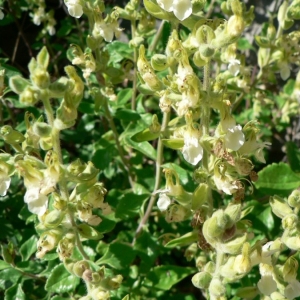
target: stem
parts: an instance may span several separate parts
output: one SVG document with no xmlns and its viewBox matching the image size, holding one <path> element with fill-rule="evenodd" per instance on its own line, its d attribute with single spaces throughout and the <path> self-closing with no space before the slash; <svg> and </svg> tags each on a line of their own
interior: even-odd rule
<svg viewBox="0 0 300 300">
<path fill-rule="evenodd" d="M 134 110 L 135 110 L 136 104 L 137 83 L 137 49 L 138 48 L 134 47 L 134 55 L 133 60 L 134 66 L 133 73 L 134 71 L 133 78 L 133 85 L 132 90 L 133 92 L 131 102 L 131 109 Z M 136 22 L 135 20 L 131 22 L 131 25 L 132 39 L 134 39 L 136 34 Z"/>
<path fill-rule="evenodd" d="M 163 119 L 161 131 L 161 136 L 158 141 L 157 150 L 156 171 L 155 178 L 156 178 L 153 192 L 151 196 L 145 213 L 141 220 L 137 229 L 133 240 L 132 245 L 134 245 L 137 237 L 141 232 L 144 226 L 147 222 L 150 216 L 156 197 L 156 193 L 160 187 L 162 171 L 161 173 L 161 166 L 163 162 L 163 151 L 164 145 L 163 147 L 162 137 L 163 137 L 167 127 L 169 121 L 170 113 L 166 111 L 163 115 Z"/>
<path fill-rule="evenodd" d="M 46 282 L 46 279 L 34 274 L 29 273 L 25 272 L 19 268 L 13 263 L 11 263 L 11 266 L 16 270 L 22 274 L 24 276 L 25 276 L 38 280 L 42 280 L 40 281 Z"/>
<path fill-rule="evenodd" d="M 204 74 L 203 85 L 204 91 L 206 91 L 207 96 L 205 100 L 205 102 L 202 108 L 201 118 L 201 122 L 202 134 L 204 136 L 209 134 L 210 111 L 210 105 L 209 101 L 210 95 L 210 61 L 208 61 L 208 62 L 204 67 Z M 208 166 L 209 154 L 207 150 L 203 149 L 203 153 L 202 164 L 205 169 L 208 170 Z"/>
<path fill-rule="evenodd" d="M 107 101 L 106 99 L 104 102 L 105 115 L 113 132 L 116 143 L 117 148 L 122 162 L 125 168 L 129 175 L 128 178 L 131 186 L 133 189 L 134 183 L 134 177 L 131 170 L 130 166 L 125 158 L 124 152 L 122 147 L 120 144 L 119 139 L 119 135 L 116 128 L 115 124 L 110 112 Z"/>
<path fill-rule="evenodd" d="M 62 158 L 60 142 L 59 135 L 60 131 L 54 127 L 54 113 L 50 103 L 49 97 L 46 95 L 44 95 L 43 100 L 45 111 L 49 125 L 53 128 L 52 133 L 52 135 L 53 151 L 57 154 L 59 162 L 61 165 L 63 163 Z M 88 256 L 85 252 L 83 248 L 73 215 L 69 209 L 68 208 L 68 213 L 72 226 L 74 229 L 76 241 L 77 248 L 84 258 L 84 259 L 89 260 Z M 59 182 L 59 187 L 60 193 L 62 197 L 63 198 L 67 200 L 69 199 L 69 195 L 67 187 L 67 184 L 64 178 L 61 178 Z"/>
<path fill-rule="evenodd" d="M 150 46 L 149 47 L 149 52 L 153 52 L 156 47 L 158 42 L 161 38 L 162 31 L 165 23 L 165 20 L 162 20 L 160 24 L 159 28 Z"/>
</svg>

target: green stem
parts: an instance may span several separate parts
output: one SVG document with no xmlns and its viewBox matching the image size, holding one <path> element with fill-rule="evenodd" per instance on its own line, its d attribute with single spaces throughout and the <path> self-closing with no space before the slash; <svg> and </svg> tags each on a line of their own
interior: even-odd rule
<svg viewBox="0 0 300 300">
<path fill-rule="evenodd" d="M 133 51 L 134 51 L 133 64 L 134 62 L 134 68 L 133 73 L 134 71 L 133 78 L 133 85 L 132 89 L 133 93 L 132 94 L 131 105 L 131 109 L 134 110 L 135 110 L 136 104 L 137 83 L 137 56 L 138 58 L 137 52 L 137 48 L 135 47 Z M 131 25 L 132 39 L 134 39 L 136 34 L 136 22 L 135 20 L 131 22 Z"/>
<path fill-rule="evenodd" d="M 46 282 L 46 279 L 34 274 L 29 273 L 25 272 L 17 267 L 14 263 L 11 263 L 11 266 L 16 270 L 22 274 L 24 276 L 25 276 L 38 280 L 45 282 Z"/>
<path fill-rule="evenodd" d="M 165 23 L 165 20 L 162 20 L 160 24 L 159 28 L 150 46 L 149 47 L 149 52 L 153 52 L 156 47 L 158 43 L 158 42 L 161 38 L 162 31 Z"/>
<path fill-rule="evenodd" d="M 108 106 L 107 99 L 105 99 L 104 104 L 105 115 L 113 132 L 116 143 L 117 148 L 122 162 L 129 176 L 128 175 L 129 182 L 132 188 L 133 188 L 134 184 L 134 176 L 132 172 L 129 164 L 125 157 L 123 149 L 119 141 L 119 135 L 116 128 L 113 118 L 111 114 Z"/>
<path fill-rule="evenodd" d="M 161 170 L 161 166 L 163 162 L 163 152 L 164 146 L 162 140 L 166 131 L 167 126 L 169 121 L 170 114 L 169 112 L 165 112 L 163 116 L 163 120 L 161 130 L 161 136 L 158 141 L 157 150 L 156 171 L 155 178 L 155 182 L 154 189 L 149 202 L 145 213 L 140 222 L 135 234 L 134 240 L 133 240 L 132 244 L 133 246 L 135 242 L 137 237 L 141 232 L 148 220 L 152 211 L 153 206 L 155 202 L 157 194 L 156 193 L 158 190 L 160 186 L 161 182 L 161 177 L 162 173 Z"/>
</svg>

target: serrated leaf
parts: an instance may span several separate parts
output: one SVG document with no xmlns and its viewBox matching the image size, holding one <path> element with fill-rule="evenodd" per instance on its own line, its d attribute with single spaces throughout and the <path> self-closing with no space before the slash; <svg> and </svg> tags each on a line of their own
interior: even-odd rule
<svg viewBox="0 0 300 300">
<path fill-rule="evenodd" d="M 293 172 L 289 165 L 282 163 L 276 164 L 278 163 L 274 163 L 266 167 L 258 173 L 259 179 L 254 183 L 257 188 L 273 194 L 277 191 L 286 191 L 286 192 L 294 190 L 300 186 L 300 178 L 297 174 Z"/>
<path fill-rule="evenodd" d="M 165 247 L 169 248 L 173 248 L 178 246 L 182 246 L 181 247 L 189 245 L 194 242 L 198 240 L 198 232 L 196 231 L 192 231 L 194 232 L 190 232 L 178 238 L 172 240 L 168 242 L 165 246 Z"/>
<path fill-rule="evenodd" d="M 25 242 L 24 242 L 20 248 L 20 253 L 23 261 L 25 261 L 29 259 L 33 253 L 35 253 L 37 249 L 37 241 L 38 241 L 37 237 L 33 235 L 31 238 L 30 238 Z"/>
<path fill-rule="evenodd" d="M 145 200 L 147 200 L 149 196 L 148 194 L 144 194 L 138 195 L 132 193 L 128 193 L 126 194 L 120 198 L 118 205 L 116 209 L 116 218 L 125 219 L 129 217 L 133 217 L 137 215 L 139 211 Z"/>
<path fill-rule="evenodd" d="M 52 271 L 49 277 L 46 282 L 45 289 L 50 292 L 61 293 L 72 291 L 74 291 L 77 285 L 79 284 L 80 280 L 79 278 L 69 273 L 68 273 L 63 264 L 58 264 Z"/>
<path fill-rule="evenodd" d="M 12 286 L 5 291 L 5 300 L 25 300 L 25 293 L 23 292 L 21 284 L 17 284 Z"/>
<path fill-rule="evenodd" d="M 135 257 L 136 253 L 133 249 L 131 245 L 129 245 L 122 243 L 117 242 L 115 243 L 110 244 L 107 250 L 103 256 L 96 262 L 97 265 L 101 265 L 106 264 L 116 269 L 124 269 L 128 267 L 131 263 Z"/>
<path fill-rule="evenodd" d="M 147 278 L 143 283 L 144 285 L 152 288 L 155 287 L 155 288 L 167 291 L 168 290 L 174 285 L 179 282 L 186 277 L 196 272 L 196 269 L 194 268 L 185 267 L 181 267 L 173 265 L 162 265 L 164 266 L 159 266 L 154 268 L 148 272 L 147 277 Z"/>
<path fill-rule="evenodd" d="M 156 160 L 156 151 L 149 142 L 146 141 L 138 143 L 133 141 L 130 137 L 125 137 L 125 140 L 128 145 L 142 153 L 153 160 Z"/>
</svg>

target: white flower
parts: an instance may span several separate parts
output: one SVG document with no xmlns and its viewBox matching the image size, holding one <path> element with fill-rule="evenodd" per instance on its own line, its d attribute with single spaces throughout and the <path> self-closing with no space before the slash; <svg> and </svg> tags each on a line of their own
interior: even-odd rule
<svg viewBox="0 0 300 300">
<path fill-rule="evenodd" d="M 169 12 L 173 12 L 176 17 L 180 20 L 182 21 L 189 17 L 192 13 L 192 5 L 191 0 L 177 0 L 173 1 L 169 0 L 157 0 L 158 5 L 165 10 Z"/>
<path fill-rule="evenodd" d="M 184 159 L 188 162 L 193 165 L 197 165 L 200 160 L 202 159 L 203 155 L 203 149 L 199 142 L 199 138 L 198 133 L 197 131 L 188 130 L 185 134 L 184 137 L 184 146 L 182 150 L 182 152 Z"/>
<path fill-rule="evenodd" d="M 10 177 L 6 175 L 2 175 L 0 178 L 0 196 L 6 196 L 7 192 L 8 189 L 10 185 L 11 179 Z"/>
<path fill-rule="evenodd" d="M 268 296 L 277 290 L 277 285 L 275 281 L 271 275 L 265 275 L 267 276 L 262 276 L 262 277 L 257 284 L 257 286 L 261 293 Z"/>
<path fill-rule="evenodd" d="M 228 128 L 228 130 L 225 136 L 225 144 L 226 148 L 230 149 L 234 151 L 235 151 L 239 150 L 242 145 L 243 145 L 245 141 L 245 137 L 242 131 L 242 129 L 241 125 L 237 125 L 230 128 Z"/>
<path fill-rule="evenodd" d="M 285 289 L 284 292 L 284 296 L 289 299 L 297 299 L 295 298 L 300 297 L 300 282 L 295 279 L 291 282 L 289 284 Z"/>
<path fill-rule="evenodd" d="M 233 76 L 237 76 L 239 74 L 240 70 L 240 64 L 241 64 L 239 60 L 237 59 L 230 59 L 229 61 L 228 68 L 229 71 Z"/>
<path fill-rule="evenodd" d="M 48 197 L 45 195 L 40 193 L 40 189 L 38 187 L 34 187 L 27 190 L 24 196 L 24 202 L 28 204 L 28 207 L 29 211 L 40 216 L 44 214 L 46 212 L 48 204 Z"/>
<path fill-rule="evenodd" d="M 120 32 L 123 31 L 120 29 L 117 21 L 115 21 L 111 23 L 107 23 L 103 21 L 96 23 L 95 26 L 94 31 L 98 31 L 100 35 L 104 38 L 106 42 L 110 42 L 113 40 L 114 36 L 114 34 L 117 38 L 120 36 Z"/>
<path fill-rule="evenodd" d="M 65 3 L 68 9 L 69 14 L 73 17 L 78 18 L 80 18 L 82 16 L 83 12 L 82 6 L 78 0 L 69 0 L 66 2 Z"/>
<path fill-rule="evenodd" d="M 167 210 L 167 209 L 171 203 L 171 201 L 169 197 L 165 194 L 164 193 L 160 193 L 159 198 L 157 202 L 158 209 L 161 211 L 163 211 Z"/>
<path fill-rule="evenodd" d="M 213 178 L 216 186 L 218 190 L 222 190 L 225 193 L 229 195 L 230 195 L 238 189 L 238 186 L 232 182 L 231 178 L 228 176 L 220 176 L 222 175 L 216 176 L 216 174 Z"/>
</svg>

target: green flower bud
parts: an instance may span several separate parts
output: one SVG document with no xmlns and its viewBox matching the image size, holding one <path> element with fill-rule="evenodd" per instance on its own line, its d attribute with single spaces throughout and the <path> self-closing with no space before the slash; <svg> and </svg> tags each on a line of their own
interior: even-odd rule
<svg viewBox="0 0 300 300">
<path fill-rule="evenodd" d="M 169 65 L 168 64 L 168 60 L 166 55 L 160 54 L 156 54 L 152 56 L 151 61 L 151 66 L 152 66 L 154 70 L 158 71 L 162 71 L 167 69 Z"/>
<path fill-rule="evenodd" d="M 50 230 L 41 234 L 40 238 L 37 244 L 37 248 L 36 257 L 39 258 L 43 258 L 45 254 L 55 248 L 62 237 L 63 235 L 63 231 L 60 229 L 53 229 L 51 230 Z"/>
<path fill-rule="evenodd" d="M 200 51 L 196 51 L 193 56 L 193 61 L 197 67 L 200 67 L 198 68 L 205 66 L 208 62 L 208 60 L 204 57 L 201 55 Z"/>
<path fill-rule="evenodd" d="M 50 97 L 57 98 L 63 97 L 66 91 L 69 90 L 71 85 L 69 79 L 66 77 L 61 77 L 56 81 L 50 84 L 48 89 L 49 91 Z"/>
<path fill-rule="evenodd" d="M 285 282 L 290 282 L 296 279 L 297 277 L 298 266 L 298 262 L 296 258 L 294 256 L 290 256 L 286 261 L 284 264 L 283 269 L 283 278 Z"/>
<path fill-rule="evenodd" d="M 188 260 L 186 261 L 190 261 L 194 258 L 195 258 L 198 251 L 198 248 L 197 243 L 193 243 L 185 250 L 184 257 Z"/>
<path fill-rule="evenodd" d="M 289 215 L 285 215 L 287 216 L 283 217 L 282 221 L 282 225 L 284 229 L 286 229 L 291 230 L 296 228 L 298 224 L 299 220 L 298 216 L 295 214 L 291 214 Z"/>
<path fill-rule="evenodd" d="M 80 235 L 84 238 L 92 240 L 98 240 L 103 237 L 103 235 L 90 226 L 84 223 L 83 223 L 79 225 L 78 224 L 77 228 Z"/>
<path fill-rule="evenodd" d="M 226 291 L 225 286 L 219 278 L 213 278 L 210 283 L 209 288 L 209 293 L 211 296 L 220 297 L 224 295 L 225 295 Z"/>
<path fill-rule="evenodd" d="M 17 144 L 22 143 L 25 139 L 24 135 L 21 133 L 15 130 L 10 126 L 8 125 L 4 125 L 6 126 L 2 126 L 0 130 L 0 134 L 5 142 L 9 144 Z"/>
<path fill-rule="evenodd" d="M 46 123 L 44 122 L 35 122 L 33 126 L 33 132 L 40 137 L 45 138 L 50 136 L 52 131 L 52 127 Z"/>
<path fill-rule="evenodd" d="M 288 215 L 292 214 L 293 212 L 293 211 L 287 203 L 280 197 L 276 195 L 272 197 L 270 197 L 270 203 L 273 213 L 281 219 Z"/>
<path fill-rule="evenodd" d="M 204 8 L 206 3 L 206 0 L 192 0 L 192 10 L 194 14 L 200 13 Z"/>
<path fill-rule="evenodd" d="M 228 33 L 231 39 L 234 38 L 234 39 L 239 37 L 242 33 L 243 32 L 245 27 L 245 23 L 242 16 L 234 15 L 230 17 L 227 24 L 227 35 Z"/>
<path fill-rule="evenodd" d="M 130 39 L 129 46 L 132 48 L 137 48 L 144 43 L 144 38 L 137 36 L 139 37 L 136 37 L 131 40 Z"/>
<path fill-rule="evenodd" d="M 48 72 L 41 68 L 36 68 L 33 74 L 31 74 L 31 79 L 34 84 L 35 85 L 40 89 L 45 89 L 49 87 L 50 83 L 50 77 L 48 73 Z"/>
<path fill-rule="evenodd" d="M 199 45 L 204 44 L 209 44 L 214 38 L 215 40 L 215 34 L 212 28 L 206 25 L 201 25 L 199 29 L 197 29 L 195 38 L 196 38 L 199 44 Z M 214 48 L 211 48 L 211 52 L 213 49 Z"/>
<path fill-rule="evenodd" d="M 57 210 L 54 210 L 46 214 L 46 216 L 43 222 L 46 227 L 49 228 L 54 228 L 60 225 L 65 215 L 66 214 L 61 211 Z"/>
<path fill-rule="evenodd" d="M 288 18 L 296 20 L 299 20 L 300 18 L 300 1 L 294 0 L 296 1 L 293 1 L 289 8 L 288 7 L 287 14 Z"/>
<path fill-rule="evenodd" d="M 39 140 L 39 144 L 42 150 L 47 151 L 47 150 L 51 150 L 53 146 L 53 144 L 52 137 L 47 137 L 49 138 L 44 138 Z"/>
<path fill-rule="evenodd" d="M 300 208 L 300 191 L 298 190 L 294 190 L 290 195 L 288 198 L 288 203 L 291 207 L 296 208 Z"/>
<path fill-rule="evenodd" d="M 99 170 L 95 168 L 92 162 L 88 162 L 85 169 L 80 173 L 77 175 L 79 180 L 84 181 L 90 181 L 96 179 L 97 176 L 99 172 Z"/>
<path fill-rule="evenodd" d="M 189 210 L 188 210 L 182 206 L 177 204 L 173 204 L 169 206 L 166 212 L 166 218 L 165 216 L 166 221 L 170 223 L 173 222 L 180 222 L 186 219 L 190 216 L 190 214 Z"/>
<path fill-rule="evenodd" d="M 20 98 L 19 99 L 21 103 L 28 106 L 32 106 L 36 104 L 39 100 L 40 98 L 39 91 L 34 88 L 31 86 L 27 86 L 24 91 L 20 94 Z"/>
<path fill-rule="evenodd" d="M 241 2 L 238 0 L 231 0 L 230 3 L 231 5 L 231 9 L 234 15 L 236 15 L 242 17 L 243 9 Z"/>
<path fill-rule="evenodd" d="M 240 220 L 242 208 L 241 204 L 229 204 L 226 208 L 224 212 L 229 218 L 227 225 L 228 229 L 229 228 L 234 225 Z"/>
<path fill-rule="evenodd" d="M 209 58 L 213 56 L 215 52 L 215 50 L 212 46 L 204 44 L 203 44 L 201 45 L 200 46 L 199 51 L 202 57 L 207 58 Z"/>
<path fill-rule="evenodd" d="M 192 210 L 198 210 L 203 204 L 207 203 L 208 200 L 211 192 L 209 186 L 205 183 L 200 183 L 198 187 L 195 190 L 192 197 Z"/>
<path fill-rule="evenodd" d="M 152 117 L 152 122 L 149 128 L 150 132 L 153 134 L 160 133 L 161 127 L 160 122 L 159 124 L 158 118 L 156 114 L 155 113 Z"/>
<path fill-rule="evenodd" d="M 74 268 L 75 261 L 71 260 L 73 259 L 67 258 L 63 260 L 62 261 L 64 265 L 64 266 L 69 273 L 73 275 L 75 275 L 73 271 L 73 266 Z"/>
<path fill-rule="evenodd" d="M 46 70 L 49 64 L 50 57 L 46 47 L 44 46 L 40 51 L 37 56 L 36 61 L 39 66 L 45 70 Z"/>
<path fill-rule="evenodd" d="M 209 286 L 212 279 L 212 277 L 209 273 L 205 272 L 198 272 L 200 273 L 196 273 L 192 278 L 192 282 L 195 287 L 201 289 L 208 289 Z"/>
<path fill-rule="evenodd" d="M 229 242 L 220 244 L 220 248 L 221 248 L 223 253 L 226 253 L 234 255 L 238 254 L 241 250 L 243 245 L 247 240 L 247 234 L 244 234 L 244 235 L 237 237 L 230 241 Z"/>
<path fill-rule="evenodd" d="M 203 271 L 207 272 L 212 275 L 213 274 L 215 273 L 216 269 L 215 263 L 211 261 L 209 261 L 204 267 Z"/>
<path fill-rule="evenodd" d="M 83 274 L 85 271 L 90 269 L 90 267 L 89 263 L 85 260 L 80 260 L 82 261 L 78 261 L 74 264 L 73 269 L 73 271 L 75 275 L 76 276 L 81 278 Z"/>
</svg>

